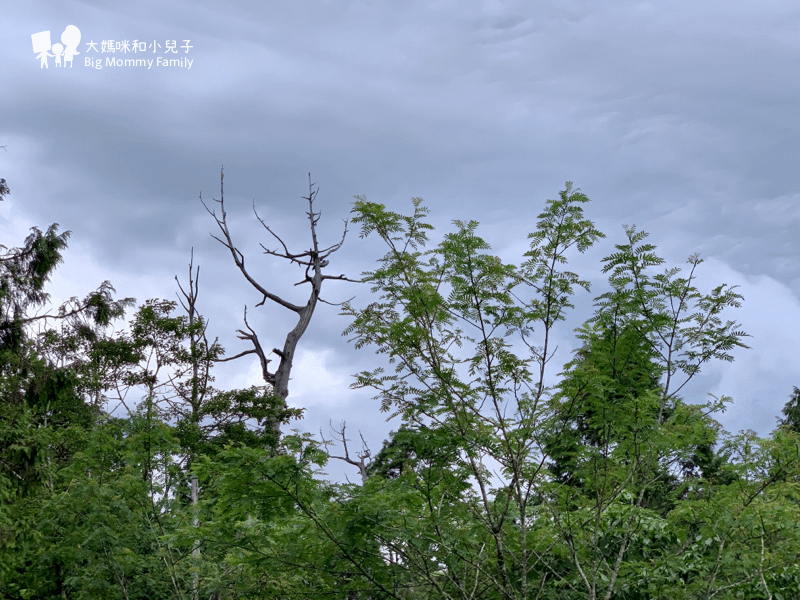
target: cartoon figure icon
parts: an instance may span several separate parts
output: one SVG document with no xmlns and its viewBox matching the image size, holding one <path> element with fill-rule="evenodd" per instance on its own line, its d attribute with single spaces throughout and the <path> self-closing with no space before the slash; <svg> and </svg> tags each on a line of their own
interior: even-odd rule
<svg viewBox="0 0 800 600">
<path fill-rule="evenodd" d="M 64 59 L 64 67 L 68 61 L 71 68 L 74 54 L 81 54 L 76 50 L 81 38 L 80 30 L 75 25 L 68 25 L 65 29 L 61 36 L 61 41 L 65 46 L 63 53 Z"/>
<path fill-rule="evenodd" d="M 64 46 L 59 43 L 55 43 L 57 44 L 53 44 L 51 49 L 55 56 L 56 60 L 56 66 L 58 67 L 62 66 L 62 55 L 64 50 Z"/>
<path fill-rule="evenodd" d="M 47 31 L 39 32 L 31 35 L 32 41 L 33 51 L 41 61 L 40 68 L 49 68 L 47 60 L 48 57 L 53 57 L 54 55 L 47 52 L 51 49 L 50 32 L 49 30 Z"/>
</svg>

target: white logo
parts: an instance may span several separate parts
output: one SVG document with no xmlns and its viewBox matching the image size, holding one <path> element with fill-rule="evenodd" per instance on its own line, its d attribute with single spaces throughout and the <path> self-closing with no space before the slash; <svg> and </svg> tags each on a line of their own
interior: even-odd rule
<svg viewBox="0 0 800 600">
<path fill-rule="evenodd" d="M 84 52 L 84 66 L 96 69 L 107 67 L 143 67 L 149 70 L 153 67 L 177 67 L 191 69 L 194 60 L 186 56 L 193 47 L 188 39 L 183 40 L 184 44 L 179 46 L 176 40 L 166 40 L 163 49 L 163 56 L 154 56 L 147 58 L 145 53 L 159 54 L 162 50 L 162 45 L 154 39 L 151 43 L 137 39 L 132 41 L 103 39 L 96 43 L 93 39 L 84 43 L 87 47 Z M 82 37 L 79 28 L 73 25 L 67 25 L 60 37 L 61 43 L 51 44 L 51 31 L 42 31 L 31 35 L 33 51 L 40 62 L 40 69 L 49 68 L 49 58 L 55 58 L 55 67 L 72 67 L 74 56 L 82 53 L 78 49 Z M 111 54 L 103 59 L 96 55 Z"/>
<path fill-rule="evenodd" d="M 74 55 L 81 53 L 76 49 L 81 39 L 80 29 L 73 25 L 68 25 L 61 35 L 61 43 L 51 44 L 50 30 L 37 33 L 31 35 L 32 40 L 33 52 L 37 54 L 36 58 L 41 60 L 40 68 L 49 68 L 48 62 L 48 58 L 55 58 L 55 67 L 62 67 L 62 57 L 64 68 L 68 62 L 71 69 Z M 54 54 L 50 54 L 51 49 Z"/>
</svg>

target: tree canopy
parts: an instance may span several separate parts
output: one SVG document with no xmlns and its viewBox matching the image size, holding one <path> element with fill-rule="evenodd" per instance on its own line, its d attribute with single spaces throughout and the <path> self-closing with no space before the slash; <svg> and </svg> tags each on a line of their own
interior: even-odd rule
<svg viewBox="0 0 800 600">
<path fill-rule="evenodd" d="M 679 396 L 685 385 L 712 361 L 730 362 L 747 335 L 728 313 L 744 300 L 735 287 L 723 283 L 704 294 L 695 284 L 700 257 L 688 257 L 688 274 L 664 265 L 645 233 L 631 226 L 598 268 L 608 275 L 608 287 L 594 298 L 595 314 L 575 331 L 579 346 L 565 365 L 553 366 L 553 340 L 577 292 L 590 293 L 589 277 L 567 270 L 568 260 L 605 237 L 584 214 L 590 199 L 570 184 L 542 208 L 520 265 L 505 264 L 478 233 L 478 222 L 457 220 L 439 244 L 428 249 L 428 210 L 417 197 L 408 216 L 358 196 L 351 211 L 362 238 L 378 235 L 388 250 L 364 276 L 375 300 L 363 307 L 342 303 L 343 336 L 385 362 L 355 375 L 351 388 L 372 388 L 379 409 L 398 424 L 379 452 L 338 456 L 325 439 L 279 429 L 303 412 L 286 406 L 287 386 L 224 390 L 214 388 L 213 365 L 226 359 L 224 347 L 207 337 L 207 320 L 198 312 L 199 272 L 189 263 L 189 283 L 178 302 L 149 299 L 134 310 L 125 333 L 108 331 L 136 303 L 133 299 L 114 300 L 110 282 L 44 316 L 37 313 L 48 301 L 46 285 L 66 250 L 69 232 L 34 230 L 24 243 L 0 258 L 0 599 L 112 598 L 282 598 L 518 600 L 527 599 L 784 599 L 800 597 L 799 390 L 795 388 L 771 437 L 726 433 L 714 418 L 732 399 L 726 396 L 702 404 Z M 310 254 L 275 253 L 303 265 L 312 290 L 307 310 L 297 306 L 303 328 L 308 324 L 327 263 L 315 240 Z M 342 459 L 359 469 L 360 484 L 331 482 L 321 472 L 329 460 Z M 230 238 L 224 211 L 218 222 L 238 269 L 252 280 Z M 247 324 L 253 351 L 268 371 L 257 335 Z M 560 369 L 556 385 L 544 385 L 552 368 Z M 316 218 L 309 193 L 312 235 Z"/>
</svg>

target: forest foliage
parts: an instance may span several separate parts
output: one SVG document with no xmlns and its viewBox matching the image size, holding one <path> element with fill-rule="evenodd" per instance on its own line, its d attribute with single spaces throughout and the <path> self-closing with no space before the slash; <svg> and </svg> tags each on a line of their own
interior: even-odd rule
<svg viewBox="0 0 800 600">
<path fill-rule="evenodd" d="M 135 308 L 125 333 L 109 331 L 136 303 L 131 297 L 115 301 L 110 283 L 45 315 L 47 281 L 61 262 L 70 232 L 34 229 L 23 245 L 0 256 L 0 599 L 163 599 L 282 598 L 518 600 L 527 599 L 786 599 L 800 597 L 800 390 L 795 388 L 776 430 L 766 439 L 751 432 L 727 433 L 714 418 L 732 399 L 724 396 L 702 405 L 680 397 L 683 386 L 713 361 L 731 362 L 747 335 L 728 314 L 744 300 L 735 287 L 723 283 L 704 294 L 695 286 L 700 257 L 689 256 L 687 273 L 667 268 L 644 233 L 631 226 L 599 268 L 608 275 L 608 290 L 595 297 L 595 314 L 575 332 L 580 346 L 566 365 L 552 366 L 554 338 L 580 288 L 590 293 L 588 277 L 566 269 L 569 256 L 589 250 L 604 234 L 583 214 L 588 198 L 568 182 L 557 199 L 546 201 L 520 265 L 505 264 L 479 235 L 476 221 L 456 221 L 438 246 L 428 249 L 428 210 L 417 197 L 408 216 L 357 196 L 352 211 L 362 237 L 378 236 L 388 251 L 364 277 L 376 300 L 363 308 L 342 303 L 343 335 L 386 363 L 355 375 L 352 387 L 374 389 L 376 405 L 398 425 L 379 453 L 336 457 L 328 442 L 286 427 L 302 415 L 269 386 L 227 390 L 213 388 L 213 367 L 226 353 L 216 340 L 209 343 L 193 277 L 181 303 L 151 299 Z M 361 468 L 361 484 L 334 483 L 323 476 L 324 465 L 337 457 Z"/>
</svg>

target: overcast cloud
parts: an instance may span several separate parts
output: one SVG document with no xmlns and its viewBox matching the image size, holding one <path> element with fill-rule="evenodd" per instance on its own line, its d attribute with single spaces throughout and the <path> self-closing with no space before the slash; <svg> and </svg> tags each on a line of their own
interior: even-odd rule
<svg viewBox="0 0 800 600">
<path fill-rule="evenodd" d="M 323 246 L 338 242 L 355 194 L 407 214 L 416 195 L 430 207 L 434 246 L 456 218 L 481 222 L 479 232 L 505 260 L 519 264 L 540 209 L 570 180 L 592 199 L 585 212 L 608 236 L 571 268 L 593 281 L 592 294 L 578 294 L 576 312 L 557 334 L 559 367 L 576 347 L 572 330 L 592 313 L 591 298 L 607 290 L 598 261 L 625 240 L 622 223 L 646 230 L 669 266 L 682 266 L 694 251 L 707 260 L 697 271 L 703 293 L 720 283 L 739 284 L 745 306 L 729 313 L 751 336 L 732 364 L 710 365 L 684 392 L 688 401 L 704 401 L 707 393 L 731 395 L 736 402 L 720 420 L 731 432 L 750 428 L 766 436 L 800 376 L 800 262 L 797 230 L 800 223 L 800 71 L 800 8 L 796 2 L 474 2 L 140 2 L 114 5 L 94 1 L 6 3 L 0 16 L 3 85 L 0 108 L 0 176 L 7 178 L 12 194 L 0 207 L 0 244 L 19 246 L 30 228 L 56 222 L 74 234 L 51 288 L 55 302 L 84 294 L 109 278 L 121 297 L 176 299 L 175 274 L 186 284 L 191 247 L 201 268 L 200 309 L 231 356 L 249 347 L 235 337 L 247 304 L 249 321 L 265 344 L 281 345 L 295 315 L 276 306 L 252 307 L 261 299 L 236 270 L 227 251 L 209 236 L 217 227 L 197 198 L 219 198 L 219 169 L 225 165 L 225 196 L 232 235 L 260 282 L 292 301 L 305 301 L 308 289 L 293 287 L 300 271 L 277 259 L 260 255 L 259 243 L 274 244 L 252 214 L 253 200 L 262 218 L 297 252 L 309 247 L 305 206 L 309 171 L 317 184 Z M 300 346 L 290 390 L 292 404 L 308 408 L 299 428 L 313 432 L 346 419 L 353 438 L 360 428 L 374 450 L 395 423 L 386 423 L 370 393 L 347 390 L 353 373 L 382 364 L 368 348 L 357 351 L 340 334 L 349 323 L 334 306 L 320 305 Z M 378 239 L 360 240 L 354 227 L 327 272 L 357 277 L 386 252 Z M 72 66 L 42 65 L 31 36 L 47 30 L 54 45 L 69 24 L 82 34 Z M 261 384 L 255 356 L 220 367 L 219 387 Z M 326 282 L 322 296 L 333 303 L 356 295 L 356 307 L 372 301 L 366 285 Z M 147 51 L 123 54 L 117 42 L 146 41 Z M 108 64 L 126 58 L 154 60 L 152 67 Z M 163 58 L 182 59 L 183 66 L 155 66 Z M 101 52 L 103 40 L 113 40 L 114 53 Z"/>
</svg>

